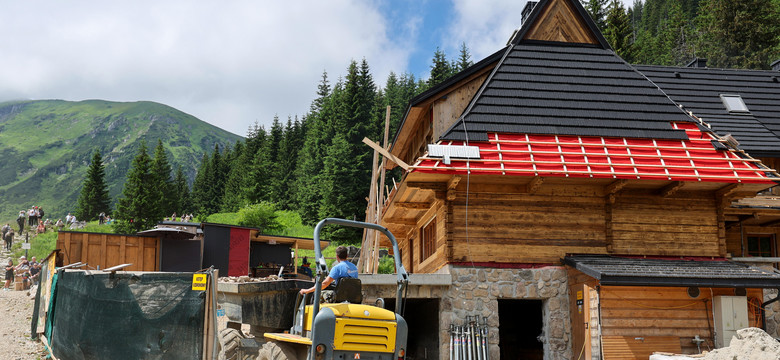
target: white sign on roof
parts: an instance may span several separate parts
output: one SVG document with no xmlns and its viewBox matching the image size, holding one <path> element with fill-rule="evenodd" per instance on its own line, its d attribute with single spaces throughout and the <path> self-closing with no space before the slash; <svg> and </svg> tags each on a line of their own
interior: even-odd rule
<svg viewBox="0 0 780 360">
<path fill-rule="evenodd" d="M 480 159 L 480 151 L 477 146 L 455 145 L 444 145 L 428 144 L 428 157 L 442 157 L 444 164 L 450 164 L 451 158 L 466 159 Z"/>
</svg>

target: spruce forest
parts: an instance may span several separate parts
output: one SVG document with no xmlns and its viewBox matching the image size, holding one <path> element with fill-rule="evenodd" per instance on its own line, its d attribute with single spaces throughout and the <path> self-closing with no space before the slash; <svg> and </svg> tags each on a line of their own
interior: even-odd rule
<svg viewBox="0 0 780 360">
<path fill-rule="evenodd" d="M 190 190 L 181 168 L 173 172 L 161 144 L 150 157 L 144 145 L 139 151 L 116 209 L 117 231 L 124 232 L 150 227 L 153 223 L 129 223 L 132 218 L 161 218 L 175 212 L 194 213 L 201 219 L 210 214 L 236 211 L 252 204 L 267 204 L 275 209 L 298 212 L 304 224 L 313 225 L 320 219 L 330 217 L 363 220 L 369 191 L 373 150 L 360 141 L 365 137 L 379 142 L 383 135 L 386 106 L 391 106 L 389 141 L 398 129 L 410 99 L 473 64 L 467 45 L 462 44 L 459 54 L 450 60 L 439 48 L 433 54 L 429 79 L 424 80 L 407 73 L 389 75 L 383 86 L 378 86 L 365 59 L 351 62 L 344 76 L 333 81 L 324 72 L 317 88 L 317 95 L 305 115 L 274 119 L 270 129 L 256 124 L 249 128 L 245 139 L 228 148 L 217 147 L 203 156 Z M 619 0 L 586 0 L 583 4 L 617 54 L 630 63 L 683 66 L 695 58 L 707 58 L 709 67 L 768 69 L 772 61 L 780 59 L 780 0 L 657 0 L 637 1 L 627 10 Z M 326 234 L 327 238 L 339 242 L 358 243 L 359 233 L 351 229 L 336 229 Z M 400 178 L 401 173 L 395 170 L 390 177 Z M 166 187 L 165 192 L 153 188 Z"/>
</svg>

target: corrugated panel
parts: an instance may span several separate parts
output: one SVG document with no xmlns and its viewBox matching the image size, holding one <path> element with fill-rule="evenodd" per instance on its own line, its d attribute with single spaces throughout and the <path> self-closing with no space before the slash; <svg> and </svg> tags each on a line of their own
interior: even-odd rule
<svg viewBox="0 0 780 360">
<path fill-rule="evenodd" d="M 652 336 L 644 337 L 622 336 L 602 336 L 602 342 L 604 357 L 605 360 L 646 360 L 655 352 L 681 353 L 681 349 L 680 338 L 668 336 Z"/>
</svg>

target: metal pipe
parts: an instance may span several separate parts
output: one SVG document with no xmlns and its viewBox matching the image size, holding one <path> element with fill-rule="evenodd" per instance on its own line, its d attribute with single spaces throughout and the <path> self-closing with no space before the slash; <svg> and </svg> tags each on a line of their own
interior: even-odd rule
<svg viewBox="0 0 780 360">
<path fill-rule="evenodd" d="M 450 330 L 449 328 L 450 334 L 449 353 L 449 359 L 452 360 L 453 360 L 453 355 L 454 351 L 453 347 L 454 343 L 454 325 L 452 324 L 450 324 Z"/>
<path fill-rule="evenodd" d="M 474 352 L 477 356 L 477 360 L 482 360 L 482 350 L 480 349 L 482 346 L 482 335 L 479 330 L 476 326 L 479 322 L 479 315 L 474 316 L 474 321 L 471 325 L 472 330 L 474 333 Z"/>
<path fill-rule="evenodd" d="M 484 354 L 484 356 L 483 360 L 489 360 L 490 356 L 489 357 L 488 346 L 488 329 L 487 318 L 483 318 L 483 325 L 482 330 L 483 334 L 482 339 L 482 350 Z"/>
<path fill-rule="evenodd" d="M 459 325 L 461 344 L 460 349 L 461 353 L 460 354 L 460 359 L 462 360 L 466 360 L 466 349 L 465 332 L 463 327 Z"/>
</svg>

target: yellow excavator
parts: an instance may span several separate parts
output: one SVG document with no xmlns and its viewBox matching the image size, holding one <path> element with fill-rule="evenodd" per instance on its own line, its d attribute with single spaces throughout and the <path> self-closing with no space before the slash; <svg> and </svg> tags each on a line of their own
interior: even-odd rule
<svg viewBox="0 0 780 360">
<path fill-rule="evenodd" d="M 298 360 L 349 359 L 396 360 L 405 359 L 408 330 L 406 322 L 401 316 L 404 290 L 408 284 L 408 275 L 401 262 L 400 253 L 396 239 L 385 227 L 376 224 L 332 218 L 327 218 L 317 223 L 314 233 L 315 263 L 317 271 L 314 294 L 298 295 L 292 328 L 286 333 L 265 333 L 264 337 L 266 341 L 260 350 L 257 360 Z M 320 300 L 323 293 L 322 283 L 328 274 L 328 269 L 320 248 L 320 232 L 325 225 L 337 225 L 377 230 L 386 235 L 392 244 L 397 277 L 395 312 L 376 306 L 362 304 L 361 285 L 359 279 L 343 278 L 338 280 L 333 296 L 333 302 L 320 304 Z"/>
</svg>

